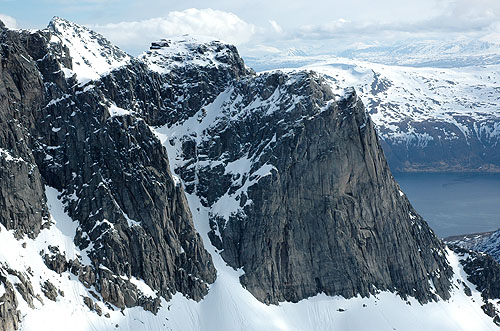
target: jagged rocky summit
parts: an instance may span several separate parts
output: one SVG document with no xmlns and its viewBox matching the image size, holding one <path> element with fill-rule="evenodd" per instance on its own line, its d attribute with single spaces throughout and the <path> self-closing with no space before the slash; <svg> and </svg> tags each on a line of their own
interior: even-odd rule
<svg viewBox="0 0 500 331">
<path fill-rule="evenodd" d="M 114 111 L 119 108 L 94 83 L 78 84 L 78 73 L 67 75 L 74 69 L 67 34 L 74 37 L 75 25 L 55 18 L 46 30 L 37 32 L 4 30 L 0 33 L 5 61 L 1 72 L 1 156 L 2 167 L 1 222 L 6 230 L 14 230 L 19 239 L 25 235 L 33 239 L 44 229 L 54 227 L 47 208 L 44 184 L 60 191 L 59 197 L 65 204 L 65 211 L 78 225 L 72 239 L 81 252 L 79 258 L 69 259 L 60 247 L 47 246 L 40 252 L 48 268 L 59 273 L 69 272 L 77 276 L 83 284 L 99 293 L 98 299 L 120 308 L 140 305 L 149 310 L 158 311 L 159 298 L 146 296 L 130 281 L 131 277 L 141 279 L 160 295 L 167 298 L 178 291 L 199 301 L 208 291 L 207 285 L 215 280 L 215 270 L 211 260 L 195 230 L 182 187 L 175 182 L 170 171 L 166 152 L 149 127 L 142 119 L 122 113 L 118 117 Z M 25 270 L 15 271 L 4 265 L 0 272 L 5 276 L 21 272 L 29 284 L 32 277 Z M 77 36 L 89 34 L 94 43 L 106 47 L 101 37 L 82 28 Z M 4 286 L 12 287 L 10 282 L 5 278 Z M 87 52 L 93 52 L 91 44 L 87 44 Z M 61 30 L 61 26 L 72 27 Z"/>
<path fill-rule="evenodd" d="M 186 190 L 199 196 L 204 204 L 211 209 L 212 243 L 222 250 L 221 254 L 231 266 L 245 270 L 241 280 L 243 285 L 263 302 L 296 301 L 323 292 L 330 295 L 340 294 L 346 297 L 374 293 L 378 290 L 394 289 L 403 295 L 417 296 L 424 302 L 434 298 L 429 286 L 431 278 L 440 296 L 447 297 L 450 272 L 443 258 L 443 247 L 422 219 L 413 209 L 394 181 L 384 158 L 372 124 L 353 90 L 347 90 L 343 96 L 335 96 L 322 78 L 312 72 L 284 73 L 278 72 L 243 79 L 218 97 L 210 108 L 200 110 L 192 119 L 166 130 L 183 161 L 177 171 L 186 185 Z"/>
<path fill-rule="evenodd" d="M 243 63 L 234 46 L 215 41 L 200 42 L 187 36 L 153 43 L 150 50 L 134 59 L 93 31 L 56 17 L 45 31 L 1 30 L 0 41 L 4 59 L 0 73 L 0 236 L 16 235 L 8 241 L 33 259 L 14 263 L 10 255 L 0 255 L 0 330 L 13 330 L 50 301 L 75 303 L 64 296 L 63 287 L 78 288 L 78 297 L 88 309 L 113 320 L 115 311 L 140 306 L 157 315 L 177 293 L 201 302 L 216 288 L 217 271 L 213 260 L 220 260 L 241 272 L 240 284 L 262 303 L 298 302 L 321 293 L 348 298 L 373 296 L 386 291 L 424 303 L 447 300 L 452 295 L 455 277 L 444 246 L 414 209 L 392 177 L 372 122 L 353 89 L 333 90 L 323 76 L 309 71 L 276 71 L 257 75 Z"/>
</svg>

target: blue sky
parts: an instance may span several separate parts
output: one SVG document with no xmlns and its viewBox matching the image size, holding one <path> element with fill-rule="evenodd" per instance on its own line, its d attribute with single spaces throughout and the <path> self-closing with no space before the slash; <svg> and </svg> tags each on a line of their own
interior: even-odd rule
<svg viewBox="0 0 500 331">
<path fill-rule="evenodd" d="M 137 53 L 146 48 L 151 40 L 185 33 L 209 35 L 235 44 L 248 53 L 261 53 L 272 52 L 291 47 L 332 50 L 341 46 L 362 47 L 369 45 L 388 44 L 411 38 L 428 38 L 450 40 L 457 38 L 481 38 L 500 43 L 500 0 L 376 0 L 285 0 L 273 0 L 236 1 L 220 0 L 209 1 L 193 0 L 178 1 L 136 0 L 24 0 L 0 0 L 0 18 L 10 26 L 22 28 L 44 28 L 53 16 L 59 16 L 99 31 L 122 48 L 132 53 Z"/>
</svg>

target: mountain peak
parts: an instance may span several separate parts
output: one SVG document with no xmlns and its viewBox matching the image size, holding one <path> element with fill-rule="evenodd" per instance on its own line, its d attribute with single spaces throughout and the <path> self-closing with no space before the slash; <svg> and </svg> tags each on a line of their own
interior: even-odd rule
<svg viewBox="0 0 500 331">
<path fill-rule="evenodd" d="M 129 62 L 131 57 L 126 53 L 113 44 L 100 34 L 93 31 L 86 27 L 56 16 L 55 15 L 48 25 L 48 30 L 52 33 L 53 37 L 52 41 L 59 41 L 69 49 L 72 59 L 72 69 L 77 76 L 78 82 L 83 83 L 92 80 L 98 79 L 101 75 Z"/>
<path fill-rule="evenodd" d="M 232 66 L 236 65 L 246 72 L 243 62 L 235 46 L 204 36 L 184 35 L 184 36 L 165 39 L 161 39 L 151 43 L 150 50 L 139 56 L 152 70 L 161 73 L 166 73 L 176 68 L 189 66 L 206 67 L 212 67 L 216 68 Z"/>
<path fill-rule="evenodd" d="M 293 48 L 289 48 L 283 53 L 287 56 L 307 56 L 308 54 L 304 51 L 302 49 L 291 47 Z"/>
<path fill-rule="evenodd" d="M 53 17 L 49 23 L 49 27 L 50 25 L 54 25 L 60 23 L 60 22 L 70 24 L 76 24 L 71 22 L 71 21 L 65 19 L 58 16 L 53 16 Z"/>
</svg>

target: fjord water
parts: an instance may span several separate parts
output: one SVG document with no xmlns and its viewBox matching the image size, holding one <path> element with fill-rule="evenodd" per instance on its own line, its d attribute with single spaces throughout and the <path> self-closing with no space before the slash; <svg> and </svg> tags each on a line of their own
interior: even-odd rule
<svg viewBox="0 0 500 331">
<path fill-rule="evenodd" d="M 424 218 L 439 237 L 443 238 L 448 236 L 455 235 L 490 231 L 500 229 L 500 174 L 458 173 L 394 173 L 395 178 L 415 208 Z"/>
</svg>

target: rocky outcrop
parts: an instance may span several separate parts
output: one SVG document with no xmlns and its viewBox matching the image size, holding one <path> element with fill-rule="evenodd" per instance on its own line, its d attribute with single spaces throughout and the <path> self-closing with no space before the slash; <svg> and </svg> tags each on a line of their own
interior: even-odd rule
<svg viewBox="0 0 500 331">
<path fill-rule="evenodd" d="M 435 285 L 440 296 L 447 299 L 450 271 L 444 258 L 441 243 L 399 190 L 390 173 L 371 122 L 366 116 L 362 105 L 352 93 L 336 105 L 332 105 L 316 118 L 307 121 L 293 131 L 292 136 L 276 145 L 269 162 L 275 166 L 274 171 L 249 189 L 248 198 L 254 202 L 245 209 L 246 218 L 239 224 L 230 222 L 222 232 L 222 239 L 227 238 L 223 256 L 234 256 L 234 265 L 243 267 L 246 272 L 241 281 L 254 295 L 266 302 L 295 301 L 323 292 L 329 295 L 366 296 L 375 290 L 394 290 L 403 296 L 412 295 L 424 302 L 434 298 L 430 293 L 430 280 Z"/>
<path fill-rule="evenodd" d="M 82 85 L 91 80 L 98 80 L 101 75 L 119 67 L 128 64 L 131 60 L 130 56 L 99 34 L 85 27 L 55 16 L 49 24 L 47 28 L 51 35 L 51 41 L 64 46 L 70 54 L 69 63 L 62 66 L 61 70 L 67 78 L 73 77 Z"/>
<path fill-rule="evenodd" d="M 21 317 L 21 312 L 17 309 L 18 303 L 16 297 L 14 288 L 10 282 L 8 282 L 4 274 L 3 275 L 0 269 L 0 331 L 13 331 L 18 329 L 20 323 Z"/>
<path fill-rule="evenodd" d="M 79 221 L 80 225 L 75 240 L 82 249 L 92 246 L 89 254 L 95 266 L 102 264 L 118 275 L 134 276 L 144 279 L 151 287 L 159 290 L 166 298 L 176 291 L 184 292 L 191 297 L 199 299 L 207 292 L 206 281 L 214 282 L 215 274 L 211 261 L 194 229 L 189 210 L 180 186 L 176 185 L 169 171 L 168 159 L 165 151 L 144 121 L 128 115 L 110 117 L 104 98 L 97 88 L 45 108 L 48 117 L 59 118 L 59 121 L 43 121 L 41 129 L 51 133 L 45 141 L 38 141 L 42 147 L 40 161 L 44 168 L 43 174 L 49 185 L 65 191 L 63 198 L 67 200 L 70 216 Z M 87 110 L 79 109 L 78 105 L 87 105 Z M 93 112 L 94 116 L 89 122 L 89 112 Z M 192 279 L 184 282 L 183 277 Z"/>
<path fill-rule="evenodd" d="M 500 230 L 496 231 L 464 235 L 456 236 L 449 237 L 444 239 L 445 243 L 449 245 L 456 246 L 460 247 L 464 249 L 482 253 L 486 253 L 492 257 L 498 262 L 500 262 Z"/>
<path fill-rule="evenodd" d="M 142 63 L 146 64 L 152 71 L 161 75 L 161 84 L 151 85 L 146 84 L 146 89 L 136 89 L 146 80 L 141 80 L 139 85 L 133 83 L 136 79 L 129 80 L 131 86 L 135 86 L 131 91 L 139 97 L 131 98 L 124 104 L 119 97 L 116 103 L 129 109 L 142 108 L 142 115 L 150 124 L 155 126 L 166 125 L 170 126 L 190 118 L 204 106 L 213 102 L 218 95 L 234 82 L 253 74 L 253 70 L 247 68 L 234 46 L 217 41 L 203 43 L 186 36 L 176 39 L 153 42 L 150 50 L 139 57 Z M 155 95 L 141 95 L 146 91 Z M 146 75 L 152 75 L 149 71 Z M 104 79 L 104 85 L 108 81 Z"/>
<path fill-rule="evenodd" d="M 44 100 L 44 86 L 37 68 L 36 64 L 24 46 L 30 36 L 3 28 L 0 28 L 0 37 L 2 65 L 0 71 L 0 223 L 10 230 L 14 229 L 19 236 L 26 234 L 33 238 L 38 234 L 43 223 L 48 216 L 42 182 L 32 151 L 33 138 L 30 134 L 30 130 L 35 126 L 34 115 L 40 108 Z"/>
<path fill-rule="evenodd" d="M 471 250 L 465 249 L 452 244 L 448 246 L 458 254 L 463 257 L 460 261 L 464 270 L 468 275 L 467 279 L 477 287 L 484 299 L 500 299 L 500 264 L 487 254 L 475 252 Z"/>
<path fill-rule="evenodd" d="M 49 299 L 49 300 L 56 301 L 58 294 L 57 289 L 50 281 L 46 280 L 41 286 L 42 292 L 44 293 L 45 297 Z"/>
<path fill-rule="evenodd" d="M 447 263 L 442 244 L 412 207 L 395 182 L 389 170 L 372 124 L 354 90 L 348 90 L 343 98 L 334 94 L 322 78 L 313 73 L 301 72 L 287 74 L 276 72 L 245 79 L 186 122 L 169 130 L 171 148 L 182 151 L 176 171 L 184 181 L 187 191 L 200 197 L 201 202 L 211 210 L 211 242 L 221 250 L 221 255 L 233 268 L 242 268 L 245 273 L 239 280 L 251 293 L 263 302 L 297 301 L 322 292 L 330 295 L 367 296 L 379 290 L 395 291 L 404 297 L 413 296 L 424 302 L 435 299 L 431 282 L 441 298 L 448 298 L 451 270 Z M 189 132 L 182 136 L 174 136 L 178 132 Z"/>
<path fill-rule="evenodd" d="M 75 242 L 91 259 L 91 265 L 81 265 L 79 260 L 69 261 L 55 247 L 45 259 L 47 266 L 60 273 L 67 271 L 76 272 L 84 285 L 97 288 L 104 300 L 121 308 L 141 305 L 150 310 L 157 311 L 160 302 L 158 298 L 144 298 L 142 292 L 129 281 L 132 276 L 142 280 L 160 295 L 168 299 L 177 291 L 198 301 L 208 292 L 208 284 L 214 282 L 216 274 L 209 255 L 204 248 L 200 236 L 196 233 L 182 187 L 175 182 L 170 172 L 166 151 L 145 122 L 130 112 L 118 108 L 111 99 L 111 91 L 101 89 L 105 84 L 81 81 L 77 70 L 73 72 L 73 49 L 67 47 L 54 36 L 62 38 L 58 29 L 65 27 L 59 18 L 50 24 L 50 31 L 31 32 L 2 29 L 1 39 L 4 61 L 1 71 L 0 94 L 0 173 L 2 180 L 0 186 L 0 221 L 8 230 L 15 229 L 21 236 L 25 234 L 35 238 L 43 226 L 50 227 L 44 185 L 48 185 L 60 191 L 68 213 L 79 225 Z M 107 42 L 94 32 L 91 39 L 105 49 Z M 53 288 L 44 283 L 47 297 L 55 300 Z M 132 64 L 127 70 L 140 72 Z M 114 86 L 115 90 L 125 91 L 125 87 Z M 89 32 L 83 29 L 81 36 Z M 111 67 L 117 62 L 109 61 Z"/>
</svg>

